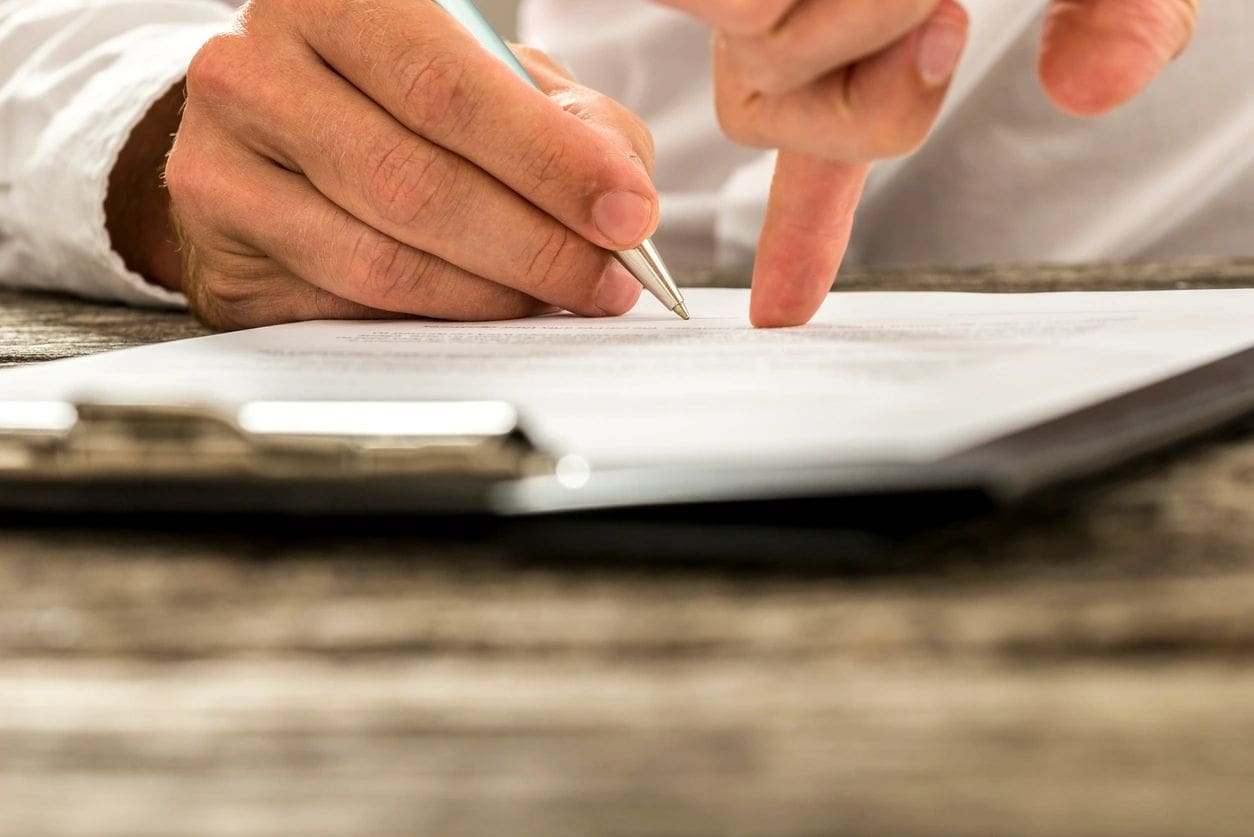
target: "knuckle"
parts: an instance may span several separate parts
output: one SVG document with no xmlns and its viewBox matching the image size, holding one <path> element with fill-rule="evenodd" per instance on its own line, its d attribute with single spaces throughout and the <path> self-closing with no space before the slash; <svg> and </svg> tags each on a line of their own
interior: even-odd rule
<svg viewBox="0 0 1254 837">
<path fill-rule="evenodd" d="M 474 121 L 478 109 L 475 85 L 467 64 L 463 59 L 443 49 L 426 44 L 419 44 L 407 51 L 398 61 L 399 77 L 409 79 L 408 86 L 403 96 L 403 105 L 407 112 L 428 135 L 447 136 L 461 132 Z"/>
<path fill-rule="evenodd" d="M 540 136 L 528 153 L 523 168 L 527 182 L 538 188 L 562 182 L 567 169 L 570 150 L 566 140 L 556 137 L 548 137 Z"/>
<path fill-rule="evenodd" d="M 454 185 L 455 168 L 418 144 L 407 140 L 403 140 L 375 157 L 366 178 L 367 187 L 376 202 L 376 209 L 387 223 L 408 227 L 432 217 L 436 202 L 449 193 Z"/>
<path fill-rule="evenodd" d="M 535 244 L 526 252 L 530 254 L 523 275 L 528 278 L 530 292 L 536 297 L 553 300 L 570 297 L 570 285 L 577 281 L 579 276 L 586 273 L 588 263 L 585 257 L 585 248 L 592 247 L 566 226 L 555 223 L 547 226 L 536 238 Z"/>
<path fill-rule="evenodd" d="M 218 101 L 232 98 L 241 86 L 242 69 L 245 57 L 239 47 L 240 35 L 224 33 L 214 36 L 196 53 L 189 65 L 186 78 L 188 100 L 199 99 Z"/>
<path fill-rule="evenodd" d="M 391 309 L 413 297 L 426 282 L 429 269 L 415 251 L 388 237 L 366 232 L 354 249 L 353 259 L 355 282 L 360 291 L 360 301 L 375 307 Z"/>
</svg>

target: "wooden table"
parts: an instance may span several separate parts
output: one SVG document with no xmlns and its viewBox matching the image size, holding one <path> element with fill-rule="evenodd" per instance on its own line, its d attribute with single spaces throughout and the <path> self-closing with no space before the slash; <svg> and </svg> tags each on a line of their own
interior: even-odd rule
<svg viewBox="0 0 1254 837">
<path fill-rule="evenodd" d="M 341 527 L 226 523 L 5 520 L 0 529 L 0 835 L 519 834 L 1245 834 L 1254 829 L 1254 433 L 1229 432 L 1049 502 L 904 538 L 876 564 L 670 565 L 648 560 L 588 560 L 488 533 L 466 534 L 416 522 Z M 198 334 L 181 315 L 131 311 L 49 297 L 0 294 L 0 363 L 22 363 Z M 1011 289 L 1254 285 L 1254 263 L 1171 267 L 880 272 L 849 276 L 844 287 Z"/>
</svg>

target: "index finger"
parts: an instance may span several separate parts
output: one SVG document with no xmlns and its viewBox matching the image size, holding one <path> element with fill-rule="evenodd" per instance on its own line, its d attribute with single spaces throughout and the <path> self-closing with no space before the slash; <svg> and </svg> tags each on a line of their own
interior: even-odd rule
<svg viewBox="0 0 1254 837">
<path fill-rule="evenodd" d="M 759 328 L 789 327 L 807 323 L 821 307 L 831 289 L 849 244 L 855 210 L 862 195 L 870 165 L 835 162 L 802 154 L 785 152 L 779 156 L 754 272 L 750 319 Z"/>
<path fill-rule="evenodd" d="M 371 3 L 315 0 L 298 16 L 301 35 L 320 57 L 412 132 L 472 162 L 588 240 L 604 248 L 622 250 L 638 244 L 656 227 L 659 212 L 656 193 L 647 173 L 632 160 L 632 154 L 556 104 L 521 78 L 483 47 L 436 3 L 410 0 L 375 0 Z M 606 197 L 615 197 L 617 206 L 636 199 L 635 212 L 642 222 L 637 234 L 617 241 L 597 226 L 597 208 Z"/>
</svg>

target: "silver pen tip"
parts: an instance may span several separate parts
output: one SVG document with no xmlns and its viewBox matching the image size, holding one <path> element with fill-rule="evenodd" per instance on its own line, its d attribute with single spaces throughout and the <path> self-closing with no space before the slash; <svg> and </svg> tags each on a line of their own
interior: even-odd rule
<svg viewBox="0 0 1254 837">
<path fill-rule="evenodd" d="M 679 302 L 672 311 L 687 322 L 691 319 L 688 311 L 684 302 Z"/>
</svg>

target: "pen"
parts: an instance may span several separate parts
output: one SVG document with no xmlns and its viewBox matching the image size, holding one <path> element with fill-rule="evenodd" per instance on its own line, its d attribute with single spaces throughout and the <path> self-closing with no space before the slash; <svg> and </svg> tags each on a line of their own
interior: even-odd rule
<svg viewBox="0 0 1254 837">
<path fill-rule="evenodd" d="M 669 310 L 686 320 L 690 318 L 682 294 L 653 243 L 648 239 L 641 246 L 633 250 L 615 253 L 615 258 L 651 293 Z M 507 45 L 471 0 L 435 0 L 485 48 L 505 63 L 517 74 L 534 87 L 539 87 Z"/>
</svg>

